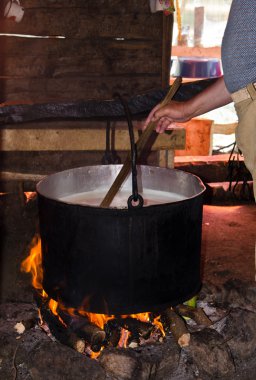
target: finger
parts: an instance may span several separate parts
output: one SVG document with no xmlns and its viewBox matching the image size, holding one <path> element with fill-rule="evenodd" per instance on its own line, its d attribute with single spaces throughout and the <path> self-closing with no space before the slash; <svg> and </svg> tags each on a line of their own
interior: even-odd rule
<svg viewBox="0 0 256 380">
<path fill-rule="evenodd" d="M 147 120 L 148 118 L 148 122 L 154 122 L 158 121 L 158 119 L 160 118 L 156 117 L 156 112 L 161 108 L 161 104 L 158 104 L 151 110 L 150 115 L 149 113 Z"/>
<path fill-rule="evenodd" d="M 164 117 L 160 119 L 157 124 L 156 128 L 156 132 L 161 133 L 162 133 L 167 129 L 171 122 L 168 118 L 164 118 Z"/>
<path fill-rule="evenodd" d="M 144 130 L 151 121 L 153 121 L 154 117 L 154 113 L 155 113 L 156 108 L 157 107 L 153 108 L 147 117 L 144 124 L 142 128 Z"/>
</svg>

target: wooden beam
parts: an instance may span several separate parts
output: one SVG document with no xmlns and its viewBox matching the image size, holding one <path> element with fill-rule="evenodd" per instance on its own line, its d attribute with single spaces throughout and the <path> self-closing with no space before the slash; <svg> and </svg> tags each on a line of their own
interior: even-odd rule
<svg viewBox="0 0 256 380">
<path fill-rule="evenodd" d="M 106 148 L 106 131 L 103 129 L 73 129 L 69 130 L 51 129 L 44 130 L 40 129 L 3 129 L 1 132 L 1 151 L 61 151 L 70 150 L 74 151 L 78 150 L 91 151 L 104 151 Z M 185 129 L 181 128 L 170 130 L 170 134 L 162 134 L 158 135 L 153 145 L 151 150 L 174 149 L 183 149 L 185 146 Z M 115 150 L 130 150 L 129 132 L 126 130 L 115 130 Z M 138 131 L 135 131 L 135 139 L 138 140 Z"/>
<path fill-rule="evenodd" d="M 223 134 L 227 135 L 235 133 L 235 130 L 238 124 L 236 121 L 235 123 L 223 124 L 214 123 L 212 127 L 212 133 L 217 134 Z"/>
<path fill-rule="evenodd" d="M 162 86 L 163 88 L 168 86 L 170 81 L 170 71 L 171 49 L 172 40 L 173 22 L 173 14 L 172 14 L 168 16 L 163 15 L 163 24 L 162 45 Z"/>
</svg>

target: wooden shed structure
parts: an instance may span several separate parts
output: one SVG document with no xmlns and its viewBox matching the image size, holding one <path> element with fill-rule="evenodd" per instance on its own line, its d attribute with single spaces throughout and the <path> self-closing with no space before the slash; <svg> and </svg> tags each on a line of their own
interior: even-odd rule
<svg viewBox="0 0 256 380">
<path fill-rule="evenodd" d="M 124 2 L 120 0 L 21 0 L 21 4 L 24 8 L 24 18 L 18 23 L 3 17 L 3 9 L 0 24 L 0 99 L 1 103 L 0 112 L 1 126 L 0 157 L 2 178 L 6 178 L 3 172 L 43 174 L 81 165 L 100 163 L 106 146 L 106 122 L 110 123 L 110 129 L 116 129 L 111 148 L 121 152 L 129 149 L 129 139 L 127 127 L 124 118 L 100 117 L 92 113 L 87 117 L 76 117 L 78 108 L 86 113 L 88 100 L 99 102 L 113 99 L 114 94 L 118 93 L 127 98 L 147 93 L 155 89 L 165 89 L 169 86 L 170 66 L 170 55 L 172 35 L 173 15 L 165 16 L 163 12 L 151 13 L 148 0 L 129 0 Z M 183 148 L 185 136 L 184 130 L 178 129 L 168 140 L 161 137 L 153 148 L 158 153 L 152 155 L 153 161 L 159 163 L 169 157 L 165 149 Z M 44 106 L 52 109 L 47 115 L 43 112 Z M 162 96 L 154 99 L 152 106 L 160 100 Z M 138 120 L 134 120 L 134 125 L 139 128 Z M 69 113 L 70 106 L 75 113 Z"/>
<path fill-rule="evenodd" d="M 35 102 L 87 100 L 89 98 L 110 99 L 115 91 L 130 94 L 138 94 L 156 87 L 168 85 L 169 77 L 172 22 L 172 15 L 164 16 L 162 12 L 150 13 L 149 0 L 130 0 L 126 1 L 116 0 L 88 0 L 20 0 L 25 11 L 23 19 L 20 23 L 2 17 L 0 26 L 1 40 L 1 90 L 0 101 Z"/>
</svg>

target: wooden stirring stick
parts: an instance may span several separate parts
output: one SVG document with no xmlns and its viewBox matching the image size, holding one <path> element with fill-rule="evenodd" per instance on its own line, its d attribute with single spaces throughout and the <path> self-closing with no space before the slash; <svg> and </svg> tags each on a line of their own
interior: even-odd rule
<svg viewBox="0 0 256 380">
<path fill-rule="evenodd" d="M 131 168 L 131 157 L 130 152 L 125 160 L 123 166 L 110 188 L 101 203 L 99 207 L 105 208 L 109 207 L 111 203 L 121 186 L 124 181 L 130 172 Z M 138 140 L 136 144 L 137 148 L 137 157 L 139 157 L 145 146 L 155 127 L 155 123 L 150 122 L 145 129 Z M 175 94 L 179 88 L 182 82 L 182 77 L 177 77 L 163 101 L 160 104 L 160 108 L 168 104 Z"/>
</svg>

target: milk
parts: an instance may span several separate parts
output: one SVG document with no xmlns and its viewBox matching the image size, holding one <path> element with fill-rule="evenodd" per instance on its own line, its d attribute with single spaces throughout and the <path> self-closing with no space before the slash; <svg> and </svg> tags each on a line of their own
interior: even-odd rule
<svg viewBox="0 0 256 380">
<path fill-rule="evenodd" d="M 95 206 L 99 206 L 101 202 L 107 193 L 108 189 L 103 189 L 99 190 L 90 191 L 72 194 L 64 197 L 60 198 L 60 201 L 67 203 L 73 204 Z M 148 189 L 144 189 L 140 194 L 144 200 L 144 206 L 147 206 L 174 202 L 179 201 L 186 199 L 184 195 L 177 194 L 177 193 Z M 117 193 L 112 202 L 110 206 L 112 208 L 126 208 L 128 199 L 132 194 L 130 190 L 122 189 Z"/>
</svg>

